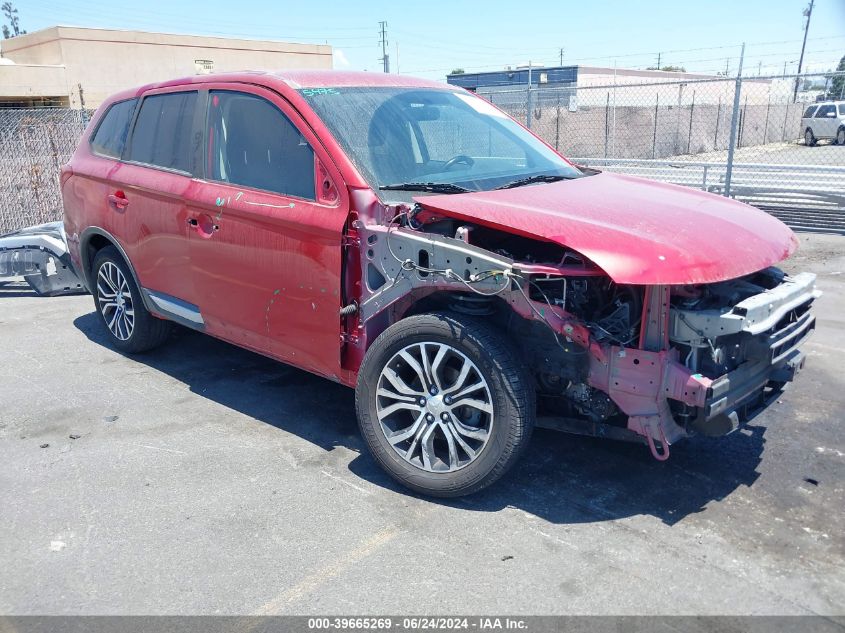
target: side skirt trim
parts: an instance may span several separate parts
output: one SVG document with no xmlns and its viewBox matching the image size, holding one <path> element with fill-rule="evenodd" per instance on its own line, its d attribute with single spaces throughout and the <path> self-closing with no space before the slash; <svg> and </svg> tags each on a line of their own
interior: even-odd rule
<svg viewBox="0 0 845 633">
<path fill-rule="evenodd" d="M 204 321 L 198 306 L 192 304 L 170 295 L 142 288 L 141 291 L 150 305 L 158 312 L 169 319 L 175 322 L 190 328 L 198 330 L 204 330 Z"/>
</svg>

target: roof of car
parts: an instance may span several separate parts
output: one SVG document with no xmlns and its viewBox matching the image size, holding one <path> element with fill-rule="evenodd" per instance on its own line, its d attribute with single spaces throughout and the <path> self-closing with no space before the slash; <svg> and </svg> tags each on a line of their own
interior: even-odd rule
<svg viewBox="0 0 845 633">
<path fill-rule="evenodd" d="M 276 71 L 268 73 L 285 81 L 294 87 L 308 88 L 331 87 L 379 86 L 448 88 L 453 89 L 451 85 L 441 82 L 404 75 L 375 72 L 325 70 L 291 70 L 289 71 Z"/>
<path fill-rule="evenodd" d="M 264 71 L 246 70 L 236 72 L 218 73 L 188 76 L 144 85 L 122 91 L 111 96 L 108 101 L 110 103 L 129 98 L 137 97 L 150 90 L 187 85 L 193 85 L 214 82 L 240 82 L 271 86 L 275 83 L 282 83 L 295 90 L 306 88 L 382 87 L 428 88 L 455 91 L 462 91 L 463 89 L 446 83 L 404 75 L 375 72 L 324 70 L 290 70 Z"/>
</svg>

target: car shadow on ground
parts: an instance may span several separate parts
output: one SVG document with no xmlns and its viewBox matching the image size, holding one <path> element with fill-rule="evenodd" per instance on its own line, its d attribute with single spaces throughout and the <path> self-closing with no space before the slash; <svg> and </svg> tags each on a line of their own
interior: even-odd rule
<svg viewBox="0 0 845 633">
<path fill-rule="evenodd" d="M 750 486 L 759 476 L 757 469 L 765 443 L 763 427 L 752 425 L 724 438 L 694 438 L 672 447 L 668 462 L 656 462 L 644 446 L 537 430 L 527 451 L 514 470 L 489 489 L 468 498 L 431 501 L 458 508 L 493 512 L 511 506 L 555 523 L 579 523 L 616 519 L 640 514 L 651 515 L 670 525 L 702 510 L 711 502 L 721 500 L 741 486 Z M 130 357 L 187 384 L 191 391 L 229 408 L 300 437 L 329 452 L 340 445 L 360 454 L 348 464 L 351 473 L 376 485 L 403 494 L 414 495 L 389 478 L 371 458 L 359 434 L 355 417 L 353 390 L 202 334 L 179 328 L 166 346 L 149 353 Z M 78 317 L 73 324 L 93 342 L 109 348 L 107 336 L 95 312 Z"/>
</svg>

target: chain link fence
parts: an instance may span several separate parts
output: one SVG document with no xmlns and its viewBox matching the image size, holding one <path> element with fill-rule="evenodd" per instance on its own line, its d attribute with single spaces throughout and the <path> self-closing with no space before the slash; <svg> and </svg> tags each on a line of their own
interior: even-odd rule
<svg viewBox="0 0 845 633">
<path fill-rule="evenodd" d="M 733 197 L 768 210 L 796 228 L 824 229 L 845 232 L 845 101 L 837 94 L 831 95 L 831 86 L 845 92 L 845 73 L 828 74 L 823 88 L 813 91 L 805 89 L 819 82 L 819 75 L 756 77 L 573 86 L 567 87 L 479 88 L 477 92 L 531 128 L 563 154 L 580 165 L 645 177 Z M 820 110 L 816 96 L 842 101 Z"/>
<path fill-rule="evenodd" d="M 22 109 L 0 108 L 0 234 L 19 228 L 61 219 L 62 205 L 59 182 L 61 166 L 69 160 L 90 117 L 91 111 L 62 108 L 44 108 Z"/>
<path fill-rule="evenodd" d="M 552 87 L 478 89 L 480 94 L 528 126 L 575 163 L 599 169 L 635 175 L 733 197 L 769 210 L 792 226 L 845 232 L 845 100 L 822 113 L 816 103 L 816 94 L 830 94 L 832 86 L 845 92 L 845 72 L 828 75 L 824 90 L 807 91 L 819 75 L 756 77 Z M 60 167 L 70 158 L 92 112 L 62 108 L 0 109 L 0 233 L 61 218 L 62 206 L 59 184 Z"/>
</svg>

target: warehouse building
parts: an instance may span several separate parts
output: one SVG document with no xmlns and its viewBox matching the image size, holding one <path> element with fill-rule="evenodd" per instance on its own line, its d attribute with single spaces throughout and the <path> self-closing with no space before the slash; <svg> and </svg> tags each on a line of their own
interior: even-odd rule
<svg viewBox="0 0 845 633">
<path fill-rule="evenodd" d="M 651 106 L 659 103 L 666 104 L 688 105 L 694 100 L 698 103 L 725 103 L 733 96 L 734 78 L 707 74 L 574 65 L 554 67 L 532 67 L 522 66 L 495 71 L 447 75 L 447 82 L 481 94 L 502 106 L 518 105 L 524 102 L 529 80 L 534 96 L 534 105 L 555 103 L 601 106 L 609 98 L 619 106 Z M 743 98 L 747 98 L 749 104 L 758 105 L 791 97 L 793 82 L 750 77 L 743 80 Z M 692 89 L 686 87 L 699 83 L 703 86 L 694 99 Z"/>
<path fill-rule="evenodd" d="M 126 88 L 193 74 L 242 70 L 309 69 L 332 69 L 332 48 L 328 45 L 308 44 L 90 28 L 57 26 L 1 41 L 0 46 L 0 107 L 26 107 L 48 105 L 95 108 L 109 95 Z"/>
</svg>

